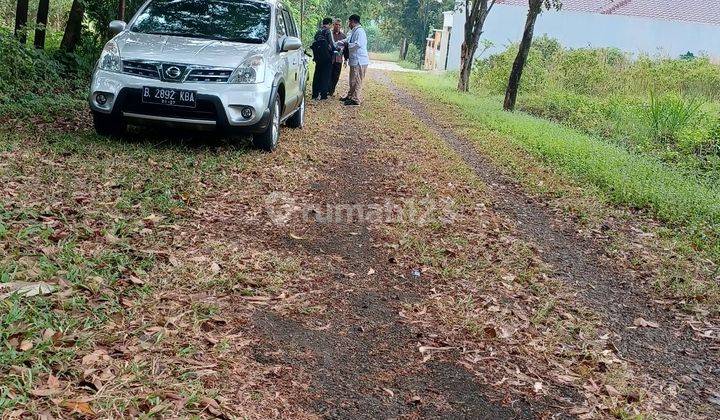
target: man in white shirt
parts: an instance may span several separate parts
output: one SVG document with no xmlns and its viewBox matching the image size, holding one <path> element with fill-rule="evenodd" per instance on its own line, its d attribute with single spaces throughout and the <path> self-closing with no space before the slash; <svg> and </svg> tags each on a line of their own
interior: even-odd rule
<svg viewBox="0 0 720 420">
<path fill-rule="evenodd" d="M 347 96 L 341 100 L 345 102 L 345 105 L 354 106 L 360 105 L 362 98 L 362 84 L 370 61 L 367 49 L 367 35 L 360 23 L 360 15 L 354 14 L 349 17 L 348 24 L 352 31 L 345 42 L 349 51 L 349 58 L 348 63 L 350 67 L 349 83 L 350 87 Z"/>
</svg>

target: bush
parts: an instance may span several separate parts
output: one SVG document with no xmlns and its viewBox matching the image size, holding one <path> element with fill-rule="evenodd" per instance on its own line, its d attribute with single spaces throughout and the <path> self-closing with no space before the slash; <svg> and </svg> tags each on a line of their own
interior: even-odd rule
<svg viewBox="0 0 720 420">
<path fill-rule="evenodd" d="M 8 31 L 0 31 L 0 118 L 9 114 L 20 116 L 36 115 L 61 111 L 71 103 L 77 106 L 77 101 L 82 97 L 85 81 L 63 64 L 57 52 L 48 52 L 21 45 Z"/>
<path fill-rule="evenodd" d="M 409 84 L 436 101 L 444 109 L 451 106 L 453 116 L 464 123 L 471 136 L 490 154 L 496 156 L 506 155 L 507 144 L 514 146 L 541 160 L 564 175 L 583 183 L 594 185 L 612 202 L 647 210 L 670 225 L 686 230 L 694 245 L 710 250 L 716 255 L 720 255 L 720 190 L 717 184 L 698 182 L 698 178 L 661 162 L 654 158 L 634 153 L 596 136 L 590 136 L 558 124 L 521 113 L 502 112 L 500 97 L 457 93 L 454 80 L 441 79 L 423 74 L 407 74 L 397 76 L 401 82 Z M 560 115 L 576 115 L 569 109 L 579 106 L 587 116 L 581 123 L 594 119 L 611 121 L 608 116 L 615 112 L 636 114 L 643 104 L 635 102 L 623 108 L 620 96 L 597 102 L 590 96 L 561 92 Z M 717 159 L 708 159 L 706 164 L 717 163 Z M 673 152 L 679 153 L 681 149 L 677 148 Z M 696 118 L 704 118 L 702 113 Z M 720 132 L 720 124 L 715 127 Z"/>
<path fill-rule="evenodd" d="M 420 68 L 422 64 L 422 59 L 418 47 L 414 44 L 410 43 L 407 50 L 406 57 L 405 61 L 412 64 L 416 68 Z"/>
<path fill-rule="evenodd" d="M 645 110 L 645 116 L 650 127 L 653 140 L 665 143 L 677 141 L 679 133 L 686 129 L 691 121 L 698 116 L 702 102 L 694 98 L 686 98 L 676 94 L 669 94 L 658 96 L 651 92 L 649 104 Z"/>
<path fill-rule="evenodd" d="M 552 39 L 542 37 L 534 41 L 523 76 L 518 101 L 518 109 L 611 141 L 633 151 L 645 153 L 713 182 L 720 180 L 720 152 L 717 146 L 720 116 L 720 66 L 714 65 L 706 58 L 668 59 L 656 59 L 646 56 L 635 58 L 615 49 L 565 49 Z M 502 52 L 478 61 L 473 73 L 472 85 L 474 90 L 491 95 L 503 94 L 518 46 L 514 45 Z"/>
</svg>

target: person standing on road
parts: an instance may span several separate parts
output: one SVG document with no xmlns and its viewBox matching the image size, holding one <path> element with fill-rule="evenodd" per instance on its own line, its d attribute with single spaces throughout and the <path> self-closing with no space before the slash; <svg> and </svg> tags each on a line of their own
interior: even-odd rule
<svg viewBox="0 0 720 420">
<path fill-rule="evenodd" d="M 348 39 L 341 44 L 349 49 L 349 58 L 348 63 L 350 67 L 349 82 L 350 86 L 347 97 L 340 99 L 345 102 L 345 105 L 354 106 L 360 105 L 362 98 L 362 84 L 370 61 L 367 49 L 367 35 L 360 23 L 360 15 L 354 14 L 349 17 L 348 23 L 351 31 Z"/>
<path fill-rule="evenodd" d="M 331 34 L 330 27 L 333 19 L 325 18 L 322 22 L 322 27 L 316 33 L 311 48 L 313 52 L 313 59 L 315 62 L 315 66 L 312 89 L 312 98 L 324 100 L 328 98 L 328 92 L 330 84 L 333 60 L 335 49 Z"/>
<path fill-rule="evenodd" d="M 332 67 L 332 72 L 329 92 L 329 96 L 334 96 L 337 84 L 341 75 L 343 63 L 345 59 L 346 48 L 338 48 L 334 53 Z M 332 32 L 331 33 L 333 42 L 337 45 L 337 44 L 346 39 L 346 35 L 342 31 L 340 19 L 335 19 L 333 22 Z"/>
</svg>

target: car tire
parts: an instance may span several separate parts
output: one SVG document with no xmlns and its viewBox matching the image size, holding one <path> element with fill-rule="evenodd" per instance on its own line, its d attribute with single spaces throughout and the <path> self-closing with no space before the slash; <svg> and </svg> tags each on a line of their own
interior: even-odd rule
<svg viewBox="0 0 720 420">
<path fill-rule="evenodd" d="M 253 135 L 253 145 L 258 148 L 267 152 L 273 152 L 277 147 L 279 138 L 281 106 L 279 96 L 276 96 L 273 103 L 270 114 L 270 121 L 267 128 L 264 132 Z"/>
<path fill-rule="evenodd" d="M 304 125 L 305 107 L 305 100 L 304 95 L 302 101 L 296 112 L 287 120 L 287 126 L 291 128 L 301 129 Z"/>
<path fill-rule="evenodd" d="M 122 120 L 109 114 L 104 114 L 93 110 L 93 122 L 94 128 L 97 134 L 103 136 L 115 136 L 123 134 L 125 130 L 125 125 Z"/>
</svg>

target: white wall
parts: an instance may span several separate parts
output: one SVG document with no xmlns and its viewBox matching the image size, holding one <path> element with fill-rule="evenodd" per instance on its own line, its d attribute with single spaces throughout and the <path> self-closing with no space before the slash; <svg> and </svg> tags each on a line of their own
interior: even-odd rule
<svg viewBox="0 0 720 420">
<path fill-rule="evenodd" d="M 649 19 L 615 15 L 606 15 L 560 11 L 545 11 L 539 16 L 535 30 L 535 36 L 547 35 L 560 41 L 563 46 L 574 48 L 589 47 L 614 47 L 632 53 L 640 53 L 659 54 L 675 58 L 689 51 L 695 54 L 706 54 L 716 59 L 720 58 L 720 26 Z M 494 7 L 485 24 L 485 30 L 482 38 L 492 41 L 495 45 L 485 56 L 504 50 L 511 42 L 520 42 L 527 12 L 526 7 L 498 5 Z M 458 69 L 460 62 L 460 51 L 464 21 L 464 13 L 455 13 L 453 17 L 453 31 L 447 69 Z"/>
</svg>

